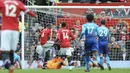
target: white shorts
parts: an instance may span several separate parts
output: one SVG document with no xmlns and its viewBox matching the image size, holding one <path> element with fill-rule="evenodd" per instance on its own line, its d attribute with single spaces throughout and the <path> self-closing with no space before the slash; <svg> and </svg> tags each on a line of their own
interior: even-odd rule
<svg viewBox="0 0 130 73">
<path fill-rule="evenodd" d="M 70 48 L 61 48 L 60 51 L 60 55 L 63 55 L 72 56 L 72 52 L 74 52 L 74 48 L 68 47 Z"/>
<path fill-rule="evenodd" d="M 17 48 L 17 46 L 19 38 L 19 32 L 18 31 L 8 30 L 2 30 L 1 33 L 1 50 L 3 51 L 7 51 L 14 50 L 14 52 Z"/>
<path fill-rule="evenodd" d="M 53 46 L 54 42 L 55 41 L 47 41 L 46 44 L 43 45 L 43 48 L 46 49 L 47 49 Z"/>
</svg>

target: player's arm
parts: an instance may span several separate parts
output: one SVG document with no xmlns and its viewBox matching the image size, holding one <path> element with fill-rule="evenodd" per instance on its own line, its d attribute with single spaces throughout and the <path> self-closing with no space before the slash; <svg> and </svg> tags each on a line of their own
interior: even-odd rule
<svg viewBox="0 0 130 73">
<path fill-rule="evenodd" d="M 1 14 L 1 9 L 3 4 L 2 0 L 0 0 L 0 12 Z"/>
<path fill-rule="evenodd" d="M 41 32 L 37 35 L 38 45 L 40 43 L 40 39 L 42 34 L 42 31 L 39 31 Z M 37 32 L 38 32 L 38 31 L 37 30 Z"/>
<path fill-rule="evenodd" d="M 96 37 L 97 41 L 99 38 L 99 33 L 100 35 L 99 30 L 100 30 L 98 25 L 96 23 L 95 26 L 97 28 L 96 31 L 97 36 Z"/>
<path fill-rule="evenodd" d="M 28 14 L 33 17 L 37 17 L 35 13 L 26 8 L 25 8 L 23 3 L 20 3 L 20 7 L 21 11 L 22 11 L 26 14 Z"/>
<path fill-rule="evenodd" d="M 52 40 L 52 34 L 53 36 L 52 29 L 50 29 L 49 32 L 48 36 L 49 34 L 49 40 Z"/>
<path fill-rule="evenodd" d="M 79 40 L 81 40 L 83 36 L 85 33 L 86 27 L 85 29 L 84 25 L 82 25 L 82 29 Z"/>
<path fill-rule="evenodd" d="M 60 42 L 60 38 L 61 40 L 60 35 L 60 31 L 58 31 L 56 37 L 55 44 L 59 44 Z"/>
<path fill-rule="evenodd" d="M 74 34 L 70 31 L 70 34 L 71 40 L 74 40 L 75 38 Z"/>
</svg>

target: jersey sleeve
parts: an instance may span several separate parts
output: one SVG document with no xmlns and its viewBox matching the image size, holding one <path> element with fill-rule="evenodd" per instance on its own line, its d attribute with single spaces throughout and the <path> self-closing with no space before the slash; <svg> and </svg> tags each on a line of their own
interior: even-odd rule
<svg viewBox="0 0 130 73">
<path fill-rule="evenodd" d="M 99 34 L 100 28 L 97 28 L 97 34 L 99 37 Z"/>
<path fill-rule="evenodd" d="M 60 34 L 60 29 L 57 33 L 56 37 L 56 41 L 60 40 L 61 39 Z"/>
<path fill-rule="evenodd" d="M 19 8 L 20 6 L 20 10 L 24 12 L 26 15 L 26 13 L 33 17 L 36 17 L 36 14 L 28 9 L 26 8 L 25 8 L 24 4 L 20 2 L 19 6 L 20 4 Z"/>
<path fill-rule="evenodd" d="M 4 3 L 0 0 L 0 11 L 1 9 L 3 4 Z"/>
<path fill-rule="evenodd" d="M 82 30 L 80 35 L 80 39 L 82 39 L 82 38 L 85 33 L 86 28 L 84 27 L 86 26 L 82 25 Z"/>
</svg>

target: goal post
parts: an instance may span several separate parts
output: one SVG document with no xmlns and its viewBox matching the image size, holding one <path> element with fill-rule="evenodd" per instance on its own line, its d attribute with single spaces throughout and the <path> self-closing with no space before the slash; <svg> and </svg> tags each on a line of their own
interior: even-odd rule
<svg viewBox="0 0 130 73">
<path fill-rule="evenodd" d="M 129 35 L 128 32 L 130 32 L 130 18 L 129 13 L 130 11 L 130 6 L 24 6 L 31 10 L 35 12 L 38 16 L 38 18 L 37 19 L 29 16 L 23 13 L 21 14 L 22 18 L 22 47 L 22 51 L 21 56 L 22 56 L 21 60 L 22 68 L 23 69 L 29 68 L 29 65 L 30 61 L 29 60 L 33 61 L 33 62 L 31 62 L 32 67 L 30 68 L 38 68 L 39 62 L 40 61 L 36 59 L 35 62 L 34 61 L 32 58 L 38 54 L 34 54 L 35 52 L 35 48 L 37 45 L 37 35 L 40 29 L 44 29 L 44 28 L 47 24 L 51 24 L 55 30 L 59 28 L 59 24 L 62 22 L 66 22 L 69 29 L 73 27 L 74 25 L 79 23 L 81 25 L 87 22 L 85 18 L 84 12 L 85 13 L 90 9 L 95 10 L 92 12 L 96 14 L 94 16 L 96 17 L 95 22 L 99 25 L 100 25 L 100 21 L 101 19 L 105 19 L 106 20 L 108 25 L 106 26 L 111 29 L 117 30 L 116 28 L 116 24 L 118 24 L 118 23 L 121 19 L 123 23 L 124 21 L 125 26 L 124 27 L 120 27 L 120 30 L 124 29 L 124 31 L 128 33 L 125 34 Z M 111 48 L 110 55 L 112 66 L 112 67 L 117 68 L 130 68 L 129 64 L 130 64 L 130 49 L 129 43 L 130 45 L 130 39 L 127 39 L 125 42 L 125 52 L 123 48 L 114 49 L 116 48 Z M 113 15 L 117 9 L 126 9 L 126 11 L 129 11 L 125 13 L 129 15 L 118 17 L 120 16 L 118 16 L 105 15 L 105 17 L 102 17 L 100 14 L 106 9 L 110 9 Z M 81 52 L 79 48 L 78 51 L 74 52 L 73 54 L 74 54 L 72 58 L 74 58 L 71 60 L 75 61 L 75 60 L 79 62 L 80 64 L 80 66 L 84 66 L 84 61 L 83 63 L 80 57 L 81 55 L 82 50 Z M 111 37 L 111 39 L 114 37 L 115 41 L 120 44 L 119 45 L 120 46 L 121 37 L 119 37 L 123 34 L 121 33 L 117 35 L 113 35 L 113 37 Z M 123 60 L 122 56 L 125 55 L 122 53 L 125 53 L 126 58 L 127 59 Z M 125 63 L 122 65 L 118 64 L 120 63 Z M 26 29 L 24 29 L 24 24 L 26 27 Z M 114 33 L 112 34 L 116 34 L 118 33 Z M 80 22 L 76 21 L 79 20 Z M 77 55 L 78 57 L 74 56 Z M 36 64 L 35 66 L 33 65 Z M 118 37 L 118 41 L 117 39 Z"/>
<path fill-rule="evenodd" d="M 22 17 L 22 33 L 21 38 L 22 36 L 21 40 L 22 44 L 21 42 L 21 50 L 22 48 L 21 52 L 22 50 L 21 58 L 22 60 L 21 61 L 22 69 L 24 69 L 24 60 L 25 62 L 24 57 L 24 48 L 25 50 L 24 46 L 25 42 L 24 44 L 24 24 L 25 26 L 24 22 L 25 24 L 24 19 L 25 15 L 23 11 L 21 15 Z"/>
</svg>

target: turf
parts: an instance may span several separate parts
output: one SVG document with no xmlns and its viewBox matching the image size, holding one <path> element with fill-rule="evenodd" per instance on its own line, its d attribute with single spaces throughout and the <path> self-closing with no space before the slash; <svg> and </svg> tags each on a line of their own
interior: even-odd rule
<svg viewBox="0 0 130 73">
<path fill-rule="evenodd" d="M 74 69 L 71 71 L 68 70 L 68 69 L 54 70 L 49 70 L 35 69 L 25 69 L 27 70 L 16 69 L 14 73 L 85 73 L 87 72 L 84 72 L 84 69 Z M 102 71 L 98 69 L 91 69 L 91 71 L 87 73 L 90 73 L 130 73 L 130 69 L 113 69 L 110 71 L 107 69 L 106 69 L 103 71 Z M 0 70 L 0 73 L 8 73 L 8 71 L 6 70 Z"/>
</svg>

